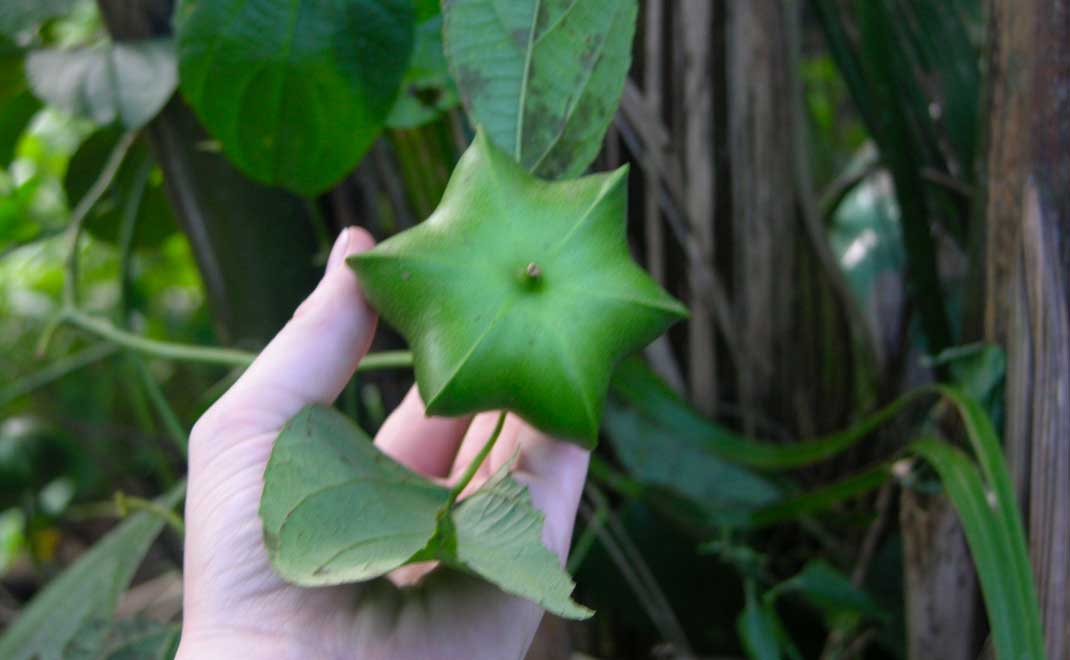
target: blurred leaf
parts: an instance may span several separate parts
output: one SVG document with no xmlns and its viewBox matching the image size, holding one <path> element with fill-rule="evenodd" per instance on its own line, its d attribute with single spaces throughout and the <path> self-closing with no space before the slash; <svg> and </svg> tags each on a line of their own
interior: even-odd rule
<svg viewBox="0 0 1070 660">
<path fill-rule="evenodd" d="M 19 139 L 43 105 L 32 93 L 27 90 L 5 100 L 0 100 L 0 169 L 9 167 L 15 154 Z"/>
<path fill-rule="evenodd" d="M 32 52 L 27 59 L 26 68 L 32 89 L 42 100 L 71 113 L 88 117 L 103 126 L 118 121 L 128 129 L 140 128 L 156 115 L 172 95 L 176 86 L 176 71 L 174 45 L 171 39 L 151 39 L 135 42 L 107 43 L 85 48 L 66 50 L 40 50 Z"/>
<path fill-rule="evenodd" d="M 796 593 L 822 611 L 830 628 L 855 626 L 862 617 L 881 619 L 886 615 L 866 593 L 858 588 L 841 572 L 823 560 L 817 559 L 809 561 L 799 573 L 771 589 L 766 595 L 766 600 L 771 604 L 784 593 Z"/>
<path fill-rule="evenodd" d="M 748 524 L 755 526 L 765 526 L 779 523 L 826 511 L 843 502 L 852 500 L 879 487 L 890 477 L 888 464 L 880 465 L 846 477 L 840 480 L 803 493 L 786 496 L 783 500 L 757 510 L 748 518 Z"/>
<path fill-rule="evenodd" d="M 376 138 L 392 107 L 412 49 L 413 33 L 413 9 L 411 0 L 344 0 L 328 3 L 305 0 L 183 0 L 176 14 L 182 92 L 208 129 L 221 142 L 224 152 L 238 167 L 258 181 L 286 187 L 305 195 L 314 195 L 331 186 L 350 171 Z"/>
<path fill-rule="evenodd" d="M 175 657 L 181 630 L 179 624 L 166 624 L 146 619 L 134 619 L 113 622 L 109 620 L 91 623 L 84 627 L 64 650 L 64 660 L 169 660 Z"/>
<path fill-rule="evenodd" d="M 4 575 L 26 545 L 26 538 L 25 534 L 26 524 L 25 514 L 19 509 L 11 508 L 0 513 L 0 576 Z"/>
<path fill-rule="evenodd" d="M 20 32 L 34 27 L 45 20 L 66 13 L 76 4 L 78 0 L 3 0 L 0 4 L 0 34 L 12 36 Z"/>
<path fill-rule="evenodd" d="M 583 3 L 566 0 L 520 0 L 504 4 L 493 0 L 452 0 L 444 4 L 446 53 L 452 73 L 473 123 L 484 127 L 492 140 L 534 174 L 544 178 L 569 178 L 581 174 L 596 156 L 619 101 L 629 66 L 637 11 L 636 0 L 589 0 Z"/>
<path fill-rule="evenodd" d="M 757 597 L 754 580 L 746 580 L 745 585 L 745 606 L 738 619 L 737 629 L 747 657 L 753 660 L 779 660 L 785 656 L 794 659 L 799 657 L 784 632 L 783 627 L 775 610 L 772 605 L 764 602 Z"/>
<path fill-rule="evenodd" d="M 619 400 L 661 429 L 661 434 L 673 434 L 684 438 L 731 462 L 757 469 L 776 471 L 792 469 L 825 460 L 843 451 L 875 430 L 930 391 L 918 390 L 906 394 L 887 406 L 872 413 L 844 431 L 790 443 L 765 442 L 735 433 L 705 418 L 662 382 L 641 359 L 633 358 L 619 364 L 611 382 L 611 391 Z"/>
<path fill-rule="evenodd" d="M 39 494 L 51 483 L 65 479 L 75 492 L 82 492 L 88 485 L 92 469 L 85 449 L 49 424 L 30 416 L 11 416 L 0 425 L 0 508 L 16 505 L 24 501 L 28 493 Z"/>
<path fill-rule="evenodd" d="M 417 26 L 412 59 L 402 81 L 401 91 L 387 120 L 387 127 L 398 129 L 412 128 L 431 122 L 445 111 L 456 106 L 459 101 L 457 90 L 449 74 L 442 41 L 442 18 L 438 14 Z"/>
<path fill-rule="evenodd" d="M 123 210 L 141 188 L 141 178 L 148 175 L 144 168 L 152 168 L 151 155 L 144 141 L 138 140 L 130 149 L 111 186 L 91 211 L 86 220 L 86 229 L 96 238 L 113 244 L 118 243 Z M 87 193 L 99 176 L 122 133 L 117 127 L 101 128 L 87 138 L 70 159 L 63 183 L 69 205 L 74 206 Z M 162 178 L 149 176 L 138 209 L 133 244 L 138 247 L 157 247 L 178 229 L 167 195 Z"/>
<path fill-rule="evenodd" d="M 778 487 L 743 467 L 727 462 L 712 451 L 702 438 L 665 429 L 653 419 L 643 416 L 634 408 L 625 406 L 611 398 L 607 403 L 604 417 L 606 436 L 623 466 L 638 480 L 684 496 L 699 504 L 704 512 L 719 524 L 740 524 L 748 520 L 750 512 L 777 501 L 782 494 Z"/>
<path fill-rule="evenodd" d="M 0 656 L 6 660 L 28 660 L 32 658 L 60 658 L 67 646 L 86 626 L 96 622 L 110 620 L 121 594 L 129 584 L 144 556 L 164 525 L 163 519 L 146 512 L 140 512 L 131 516 L 105 536 L 43 589 L 6 630 L 0 640 Z M 161 498 L 161 505 L 174 507 L 184 494 L 184 483 Z"/>
<path fill-rule="evenodd" d="M 1042 660 L 1046 657 L 1040 614 L 1016 502 L 990 481 L 987 487 L 975 465 L 964 452 L 941 440 L 929 439 L 916 442 L 912 449 L 935 468 L 961 520 L 978 574 L 991 628 L 992 644 L 999 660 L 1023 658 Z M 974 440 L 986 444 L 993 439 L 974 435 Z M 1002 464 L 1002 455 L 997 453 L 998 459 Z"/>
<path fill-rule="evenodd" d="M 1004 405 L 1004 388 L 1006 369 L 1006 361 L 1004 351 L 997 345 L 978 343 L 949 348 L 927 361 L 934 366 L 947 366 L 951 380 L 961 391 L 964 396 L 981 404 L 995 428 L 1002 428 Z"/>
<path fill-rule="evenodd" d="M 10 167 L 20 137 L 41 106 L 40 102 L 31 93 L 25 76 L 23 51 L 12 43 L 0 37 L 0 169 Z"/>
<path fill-rule="evenodd" d="M 364 432 L 341 413 L 321 406 L 308 406 L 288 422 L 277 439 L 268 464 L 260 510 L 266 546 L 275 570 L 286 580 L 302 586 L 320 586 L 371 580 L 410 563 L 433 560 L 478 575 L 509 593 L 534 601 L 549 611 L 568 618 L 587 618 L 592 612 L 570 600 L 573 583 L 556 558 L 541 542 L 542 515 L 533 508 L 527 491 L 502 471 L 447 513 L 448 490 L 405 468 L 378 450 Z"/>
</svg>

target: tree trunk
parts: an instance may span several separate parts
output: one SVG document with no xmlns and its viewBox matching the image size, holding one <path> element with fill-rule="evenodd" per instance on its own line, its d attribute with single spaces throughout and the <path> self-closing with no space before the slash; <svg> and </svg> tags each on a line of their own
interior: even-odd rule
<svg viewBox="0 0 1070 660">
<path fill-rule="evenodd" d="M 1070 658 L 1070 476 L 1070 212 L 1070 0 L 993 0 L 991 14 L 990 115 L 986 191 L 986 336 L 1007 348 L 1006 448 L 1028 523 L 1030 546 L 1050 658 Z"/>
</svg>

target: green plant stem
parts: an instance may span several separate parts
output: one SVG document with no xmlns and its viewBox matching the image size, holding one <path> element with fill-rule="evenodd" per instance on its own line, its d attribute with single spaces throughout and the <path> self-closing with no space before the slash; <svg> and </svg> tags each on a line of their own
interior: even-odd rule
<svg viewBox="0 0 1070 660">
<path fill-rule="evenodd" d="M 154 357 L 179 361 L 235 367 L 247 367 L 256 359 L 257 353 L 241 350 L 199 346 L 154 340 L 120 329 L 108 321 L 94 317 L 76 309 L 68 309 L 61 316 L 61 320 L 119 346 Z M 412 366 L 412 354 L 408 351 L 383 351 L 366 355 L 358 367 L 357 372 L 396 368 L 407 368 Z"/>
<path fill-rule="evenodd" d="M 180 536 L 184 536 L 184 521 L 176 512 L 154 501 L 139 497 L 127 495 L 121 491 L 117 491 L 114 497 L 114 502 L 117 514 L 120 518 L 124 518 L 132 511 L 144 511 L 163 518 Z"/>
<path fill-rule="evenodd" d="M 67 243 L 65 277 L 63 291 L 64 305 L 73 306 L 77 300 L 77 290 L 78 268 L 77 251 L 85 219 L 90 211 L 111 185 L 137 135 L 137 131 L 130 131 L 123 135 L 112 150 L 104 167 L 91 187 L 80 200 L 74 210 L 67 231 Z"/>
<path fill-rule="evenodd" d="M 140 356 L 132 355 L 134 365 L 149 400 L 163 424 L 168 436 L 184 458 L 188 453 L 188 435 L 176 414 L 164 395 L 159 385 Z"/>
<path fill-rule="evenodd" d="M 455 503 L 460 495 L 468 485 L 496 443 L 502 430 L 507 413 L 502 411 L 499 416 L 493 432 L 479 452 L 469 464 L 457 483 L 453 487 L 450 492 L 444 510 L 449 510 Z"/>
</svg>

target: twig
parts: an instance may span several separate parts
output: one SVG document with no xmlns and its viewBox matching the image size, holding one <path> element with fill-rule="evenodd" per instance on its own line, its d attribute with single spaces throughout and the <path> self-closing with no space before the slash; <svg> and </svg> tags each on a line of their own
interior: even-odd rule
<svg viewBox="0 0 1070 660">
<path fill-rule="evenodd" d="M 153 377 L 144 361 L 136 354 L 131 356 L 136 370 L 151 404 L 162 422 L 168 436 L 184 458 L 188 453 L 188 435 L 170 404 L 168 402 L 159 385 Z"/>
<path fill-rule="evenodd" d="M 182 519 L 176 512 L 153 501 L 139 497 L 127 495 L 121 491 L 116 491 L 114 498 L 115 507 L 119 517 L 124 518 L 128 516 L 131 511 L 145 511 L 164 519 L 180 536 L 184 536 L 184 523 Z"/>
<path fill-rule="evenodd" d="M 77 250 L 85 219 L 90 211 L 111 185 L 137 135 L 136 130 L 124 133 L 112 150 L 104 167 L 91 187 L 81 199 L 73 211 L 68 229 L 63 298 L 65 305 L 73 306 L 77 300 L 77 289 L 78 269 Z"/>
</svg>

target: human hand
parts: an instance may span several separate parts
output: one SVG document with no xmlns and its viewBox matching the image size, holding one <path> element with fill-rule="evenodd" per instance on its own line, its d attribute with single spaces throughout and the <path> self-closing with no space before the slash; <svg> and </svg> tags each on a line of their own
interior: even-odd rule
<svg viewBox="0 0 1070 660">
<path fill-rule="evenodd" d="M 307 589 L 286 583 L 273 572 L 263 541 L 259 509 L 265 468 L 276 437 L 287 420 L 309 403 L 331 404 L 346 385 L 371 342 L 377 319 L 362 297 L 355 275 L 343 264 L 346 256 L 369 249 L 373 242 L 366 232 L 352 227 L 341 234 L 330 255 L 324 279 L 235 385 L 196 423 L 190 438 L 184 577 L 184 624 L 178 658 L 353 658 L 362 660 L 453 659 L 463 660 L 523 658 L 544 613 L 536 604 L 509 595 L 477 578 L 441 567 L 429 573 L 415 566 L 371 583 Z M 510 415 L 494 448 L 466 491 L 470 492 L 515 456 L 513 476 L 529 488 L 535 506 L 546 514 L 542 540 L 564 562 L 587 469 L 588 453 L 572 444 L 555 441 Z M 381 450 L 409 468 L 448 483 L 456 480 L 490 435 L 498 414 L 489 413 L 470 418 L 428 418 L 414 388 L 384 424 L 374 441 Z"/>
</svg>

